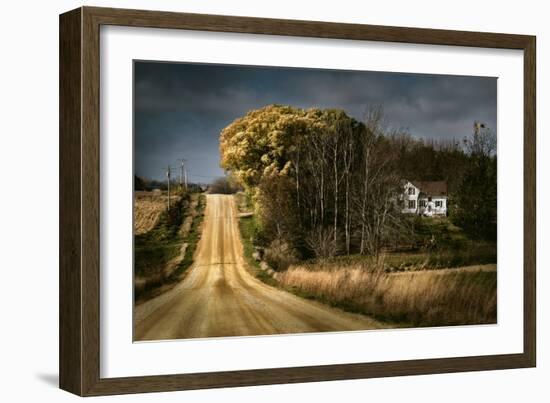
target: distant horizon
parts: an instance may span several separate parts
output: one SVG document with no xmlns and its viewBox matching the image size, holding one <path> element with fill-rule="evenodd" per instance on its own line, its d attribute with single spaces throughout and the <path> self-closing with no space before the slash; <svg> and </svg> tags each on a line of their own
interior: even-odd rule
<svg viewBox="0 0 550 403">
<path fill-rule="evenodd" d="M 497 134 L 497 79 L 492 77 L 456 76 L 385 72 L 351 71 L 278 67 L 239 66 L 229 65 L 135 61 L 134 69 L 134 174 L 143 178 L 162 182 L 166 180 L 164 169 L 170 164 L 179 173 L 178 159 L 185 158 L 190 183 L 208 184 L 216 178 L 224 176 L 224 171 L 219 166 L 219 135 L 222 129 L 248 112 L 272 104 L 288 105 L 300 108 L 330 108 L 341 109 L 358 121 L 370 105 L 383 105 L 390 127 L 405 129 L 412 137 L 427 140 L 460 140 L 471 134 L 474 120 L 484 122 Z"/>
</svg>

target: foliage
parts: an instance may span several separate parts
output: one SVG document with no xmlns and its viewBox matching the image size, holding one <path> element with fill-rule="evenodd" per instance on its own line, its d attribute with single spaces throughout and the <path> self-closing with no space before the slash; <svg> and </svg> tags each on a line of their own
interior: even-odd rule
<svg viewBox="0 0 550 403">
<path fill-rule="evenodd" d="M 221 165 L 235 173 L 241 182 L 247 187 L 258 186 L 263 174 L 288 174 L 290 155 L 295 149 L 295 140 L 299 137 L 305 135 L 309 128 L 316 124 L 313 116 L 309 116 L 305 111 L 286 106 L 273 105 L 249 112 L 245 117 L 236 120 L 222 131 L 220 139 Z"/>
<path fill-rule="evenodd" d="M 399 177 L 395 174 L 393 166 L 388 160 L 395 158 L 395 153 L 387 153 L 387 142 L 383 136 L 347 115 L 341 110 L 299 109 L 286 106 L 272 105 L 249 113 L 224 129 L 221 134 L 220 148 L 223 167 L 235 173 L 258 204 L 262 224 L 268 239 L 288 244 L 291 250 L 302 257 L 312 253 L 325 256 L 331 256 L 341 249 L 350 252 L 356 212 L 361 209 L 360 223 L 362 230 L 362 241 L 368 237 L 373 240 L 369 245 L 371 250 L 378 250 L 382 243 L 384 229 L 396 218 L 395 203 L 390 202 L 399 184 Z M 318 234 L 332 233 L 330 243 Z M 362 198 L 365 186 L 369 188 L 368 196 Z M 367 179 L 356 172 L 371 174 Z M 372 158 L 365 158 L 364 152 L 371 153 Z M 364 200 L 358 204 L 354 199 Z"/>
<path fill-rule="evenodd" d="M 478 238 L 496 240 L 497 220 L 497 159 L 495 154 L 496 148 L 496 136 L 487 128 L 476 130 L 471 138 L 465 139 L 465 143 L 469 154 L 469 161 L 454 199 L 455 208 L 452 216 L 455 223 L 468 232 L 471 236 Z"/>
<path fill-rule="evenodd" d="M 277 271 L 283 271 L 293 264 L 297 263 L 298 259 L 296 257 L 294 249 L 287 243 L 283 241 L 277 239 L 272 241 L 268 248 L 266 248 L 264 258 L 269 267 Z"/>
<path fill-rule="evenodd" d="M 236 180 L 230 176 L 226 176 L 224 177 L 216 178 L 209 187 L 209 192 L 217 194 L 232 194 L 238 192 L 241 188 Z"/>
<path fill-rule="evenodd" d="M 142 191 L 146 190 L 146 185 L 144 179 L 136 175 L 134 175 L 134 190 L 137 191 Z"/>
<path fill-rule="evenodd" d="M 378 106 L 369 109 L 361 123 L 338 109 L 303 109 L 279 105 L 271 105 L 251 112 L 229 124 L 221 133 L 220 143 L 221 165 L 241 182 L 254 204 L 263 237 L 268 247 L 272 243 L 287 245 L 290 253 L 300 259 L 315 257 L 328 258 L 335 255 L 359 253 L 365 255 L 378 256 L 388 246 L 397 247 L 415 237 L 415 225 L 401 213 L 398 201 L 401 196 L 403 179 L 432 180 L 446 180 L 449 184 L 454 222 L 468 229 L 478 228 L 478 238 L 491 238 L 496 231 L 496 155 L 484 155 L 489 139 L 484 133 L 483 141 L 474 138 L 461 144 L 455 141 L 428 141 L 412 138 L 406 131 L 389 129 L 382 108 Z"/>
<path fill-rule="evenodd" d="M 263 235 L 269 239 L 277 240 L 295 245 L 299 242 L 300 237 L 298 212 L 295 206 L 295 202 L 294 185 L 291 178 L 284 176 L 279 176 L 272 173 L 269 177 L 263 178 L 258 188 L 257 198 L 259 208 L 258 215 L 262 224 Z"/>
<path fill-rule="evenodd" d="M 244 256 L 248 264 L 248 268 L 252 271 L 256 278 L 270 285 L 276 285 L 277 283 L 273 278 L 263 270 L 261 270 L 259 262 L 254 257 L 255 247 L 258 243 L 258 235 L 260 231 L 258 222 L 254 216 L 248 216 L 244 217 L 241 217 L 239 221 L 239 226 L 243 247 Z"/>
</svg>

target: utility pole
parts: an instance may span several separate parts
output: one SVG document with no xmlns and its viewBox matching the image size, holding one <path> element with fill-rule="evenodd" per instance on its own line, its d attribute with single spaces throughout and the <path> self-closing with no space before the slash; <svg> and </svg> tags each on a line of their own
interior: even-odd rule
<svg viewBox="0 0 550 403">
<path fill-rule="evenodd" d="M 170 208 L 170 190 L 171 172 L 171 168 L 169 165 L 166 169 L 167 181 L 167 191 L 168 195 L 167 204 L 167 209 L 169 212 Z"/>
<path fill-rule="evenodd" d="M 180 166 L 181 168 L 180 181 L 180 185 L 183 190 L 183 186 L 185 183 L 185 190 L 186 192 L 188 188 L 187 177 L 187 172 L 185 166 L 186 159 L 183 158 L 179 159 L 179 160 L 181 164 Z"/>
<path fill-rule="evenodd" d="M 185 189 L 187 190 L 188 188 L 188 180 L 187 171 L 185 167 L 184 172 Z"/>
</svg>

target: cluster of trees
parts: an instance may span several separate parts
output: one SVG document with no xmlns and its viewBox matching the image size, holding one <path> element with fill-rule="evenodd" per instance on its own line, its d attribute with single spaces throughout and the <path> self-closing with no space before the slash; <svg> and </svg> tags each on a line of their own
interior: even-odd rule
<svg viewBox="0 0 550 403">
<path fill-rule="evenodd" d="M 154 189 L 167 190 L 167 182 L 163 181 L 153 180 L 141 177 L 137 175 L 134 175 L 134 190 L 139 191 L 150 191 Z"/>
<path fill-rule="evenodd" d="M 465 152 L 468 158 L 466 166 L 461 173 L 461 180 L 457 191 L 453 196 L 453 208 L 451 217 L 454 222 L 474 237 L 492 240 L 496 240 L 497 236 L 497 170 L 496 137 L 492 131 L 476 122 L 474 129 L 474 133 L 471 137 L 464 140 Z"/>
<path fill-rule="evenodd" d="M 402 179 L 440 180 L 445 178 L 457 190 L 463 183 L 456 177 L 469 170 L 473 153 L 465 150 L 463 144 L 426 142 L 414 139 L 403 131 L 389 130 L 381 107 L 370 108 L 361 123 L 337 109 L 302 109 L 278 105 L 271 105 L 251 112 L 227 126 L 221 133 L 220 150 L 222 167 L 233 173 L 253 199 L 262 227 L 262 234 L 267 243 L 284 244 L 301 255 L 313 254 L 319 257 L 327 257 L 342 253 L 378 254 L 385 243 L 407 236 L 410 221 L 403 216 L 398 201 L 402 191 Z M 488 152 L 487 159 L 494 159 L 496 168 L 496 158 Z"/>
<path fill-rule="evenodd" d="M 243 189 L 238 182 L 230 175 L 226 175 L 228 176 L 221 177 L 214 179 L 208 187 L 208 191 L 211 193 L 220 194 L 233 194 Z"/>
<path fill-rule="evenodd" d="M 158 180 L 145 178 L 134 174 L 134 191 L 151 191 L 157 189 L 165 192 L 168 188 L 168 180 L 160 181 Z M 170 186 L 173 191 L 178 192 L 182 192 L 185 190 L 183 189 L 179 179 L 172 179 L 170 182 Z M 187 192 L 201 192 L 202 190 L 201 185 L 196 183 L 188 183 L 187 188 Z"/>
</svg>

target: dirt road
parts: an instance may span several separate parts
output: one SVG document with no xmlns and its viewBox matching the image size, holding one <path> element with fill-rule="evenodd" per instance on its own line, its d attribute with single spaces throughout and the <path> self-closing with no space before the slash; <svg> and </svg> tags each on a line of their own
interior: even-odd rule
<svg viewBox="0 0 550 403">
<path fill-rule="evenodd" d="M 228 195 L 208 195 L 201 239 L 199 243 L 193 267 L 183 281 L 171 290 L 136 307 L 134 314 L 134 340 L 145 340 L 254 335 L 370 329 L 384 327 L 379 323 L 365 316 L 347 313 L 316 302 L 309 301 L 269 286 L 252 276 L 246 269 L 238 226 L 236 209 L 233 197 Z"/>
</svg>

